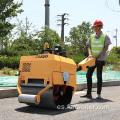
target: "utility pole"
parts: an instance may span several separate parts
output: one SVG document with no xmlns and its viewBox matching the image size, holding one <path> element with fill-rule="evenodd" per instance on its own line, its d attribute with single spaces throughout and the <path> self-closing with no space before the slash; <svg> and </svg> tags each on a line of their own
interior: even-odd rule
<svg viewBox="0 0 120 120">
<path fill-rule="evenodd" d="M 50 3 L 49 5 L 49 0 L 45 0 L 45 25 L 48 26 L 49 29 L 49 9 Z"/>
<path fill-rule="evenodd" d="M 116 48 L 117 46 L 117 33 L 118 31 L 116 27 L 116 29 Z"/>
<path fill-rule="evenodd" d="M 64 25 L 69 23 L 65 23 L 65 21 L 66 19 L 69 20 L 67 19 L 69 18 L 64 18 L 66 17 L 64 16 L 69 14 L 65 13 L 61 15 L 56 15 L 62 17 L 62 19 L 60 20 L 58 19 L 57 21 L 61 21 L 61 24 L 57 24 L 57 25 L 61 25 L 61 39 L 63 43 L 64 41 Z"/>
<path fill-rule="evenodd" d="M 117 46 L 117 32 L 118 32 L 117 28 L 113 31 L 116 31 L 116 35 L 112 37 L 115 38 L 116 38 L 116 48 Z"/>
</svg>

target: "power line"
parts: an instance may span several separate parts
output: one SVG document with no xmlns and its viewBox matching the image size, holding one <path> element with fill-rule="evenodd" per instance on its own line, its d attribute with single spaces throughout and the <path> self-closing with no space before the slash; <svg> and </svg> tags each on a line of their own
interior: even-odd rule
<svg viewBox="0 0 120 120">
<path fill-rule="evenodd" d="M 105 4 L 107 7 L 108 8 L 112 11 L 115 12 L 120 12 L 120 10 L 115 10 L 114 7 L 116 8 L 116 6 L 111 7 L 109 4 L 108 0 L 106 0 L 105 3 Z M 115 3 L 120 5 L 120 0 L 116 0 L 117 3 Z M 114 0 L 114 2 L 115 2 L 115 1 Z M 118 4 L 118 2 L 119 2 L 119 3 Z M 112 3 L 112 5 L 113 5 L 113 4 Z"/>
</svg>

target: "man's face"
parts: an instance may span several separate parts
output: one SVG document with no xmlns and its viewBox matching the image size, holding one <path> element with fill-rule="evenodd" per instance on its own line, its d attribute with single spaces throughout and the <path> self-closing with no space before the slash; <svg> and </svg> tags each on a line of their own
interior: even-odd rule
<svg viewBox="0 0 120 120">
<path fill-rule="evenodd" d="M 99 31 L 101 31 L 102 27 L 103 26 L 94 26 L 94 29 L 97 34 Z"/>
</svg>

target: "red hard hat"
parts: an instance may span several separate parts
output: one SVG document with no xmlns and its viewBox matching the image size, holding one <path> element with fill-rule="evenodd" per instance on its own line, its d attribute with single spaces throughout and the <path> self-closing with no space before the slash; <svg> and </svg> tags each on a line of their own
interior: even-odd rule
<svg viewBox="0 0 120 120">
<path fill-rule="evenodd" d="M 93 27 L 96 26 L 101 26 L 99 25 L 103 26 L 103 24 L 101 20 L 96 20 L 93 25 Z"/>
</svg>

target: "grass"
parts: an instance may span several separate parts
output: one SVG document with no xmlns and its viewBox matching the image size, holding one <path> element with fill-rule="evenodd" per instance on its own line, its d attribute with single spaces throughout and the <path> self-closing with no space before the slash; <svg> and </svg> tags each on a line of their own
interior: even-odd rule
<svg viewBox="0 0 120 120">
<path fill-rule="evenodd" d="M 9 76 L 15 76 L 17 74 L 18 70 L 16 69 L 14 70 L 11 68 L 4 67 L 4 68 L 0 70 L 0 75 Z"/>
<path fill-rule="evenodd" d="M 115 56 L 116 55 L 108 55 L 106 61 L 106 66 L 110 66 L 110 65 L 114 66 L 109 70 L 117 71 L 120 71 L 120 58 Z"/>
</svg>

